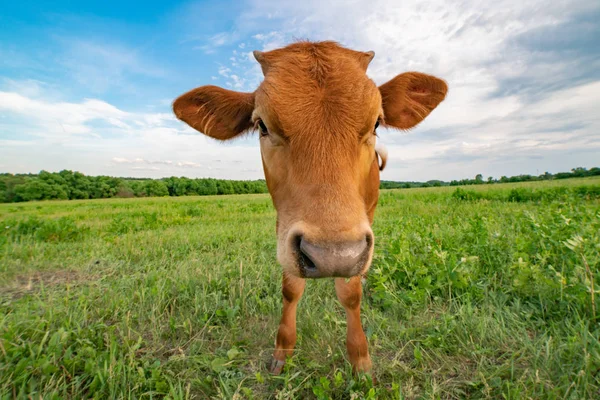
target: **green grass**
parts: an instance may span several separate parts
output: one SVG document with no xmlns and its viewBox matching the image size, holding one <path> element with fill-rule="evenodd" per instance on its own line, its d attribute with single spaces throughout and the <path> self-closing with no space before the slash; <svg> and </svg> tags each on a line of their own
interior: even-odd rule
<svg viewBox="0 0 600 400">
<path fill-rule="evenodd" d="M 275 260 L 275 213 L 267 195 L 66 201 L 0 205 L 0 398 L 299 398 L 358 398 L 455 399 L 469 398 L 540 399 L 592 399 L 600 397 L 600 310 L 594 310 L 600 294 L 600 178 L 531 183 L 448 188 L 414 189 L 382 192 L 375 222 L 376 254 L 364 291 L 363 318 L 378 381 L 374 387 L 366 377 L 353 377 L 345 354 L 345 313 L 335 298 L 332 280 L 310 281 L 298 311 L 298 349 L 281 376 L 270 376 L 266 369 L 272 350 L 281 310 L 281 271 Z M 592 282 L 597 294 L 592 302 Z"/>
</svg>

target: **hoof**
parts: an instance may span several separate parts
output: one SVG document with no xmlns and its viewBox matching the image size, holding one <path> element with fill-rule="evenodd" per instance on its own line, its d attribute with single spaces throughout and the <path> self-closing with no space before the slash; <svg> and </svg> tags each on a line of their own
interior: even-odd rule
<svg viewBox="0 0 600 400">
<path fill-rule="evenodd" d="M 367 376 L 371 381 L 372 385 L 376 385 L 378 382 L 376 377 L 373 371 L 353 371 L 354 375 L 361 380 L 361 376 L 363 379 L 367 379 Z"/>
<path fill-rule="evenodd" d="M 273 358 L 269 370 L 272 374 L 276 375 L 280 375 L 283 370 L 283 368 L 285 365 L 285 361 L 279 360 Z"/>
<path fill-rule="evenodd" d="M 371 380 L 374 386 L 378 382 L 373 371 L 372 366 L 371 358 L 367 356 L 361 359 L 357 360 L 356 364 L 353 366 L 352 370 L 355 375 L 359 377 L 362 376 L 368 376 Z"/>
</svg>

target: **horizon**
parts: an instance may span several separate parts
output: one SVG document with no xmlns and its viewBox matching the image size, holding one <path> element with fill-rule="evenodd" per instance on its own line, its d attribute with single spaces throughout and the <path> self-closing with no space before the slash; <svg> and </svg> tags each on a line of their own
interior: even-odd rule
<svg viewBox="0 0 600 400">
<path fill-rule="evenodd" d="M 448 98 L 420 125 L 408 132 L 380 129 L 378 139 L 389 149 L 389 162 L 380 179 L 388 181 L 451 181 L 479 175 L 495 177 L 565 172 L 577 167 L 595 168 L 600 148 L 600 54 L 600 4 L 574 0 L 552 5 L 538 0 L 526 4 L 511 0 L 482 6 L 472 1 L 458 5 L 442 1 L 426 4 L 417 1 L 398 5 L 392 0 L 340 2 L 276 2 L 272 0 L 119 3 L 119 7 L 103 2 L 72 3 L 63 1 L 33 6 L 15 3 L 5 5 L 0 20 L 0 168 L 14 174 L 70 169 L 91 176 L 101 175 L 147 179 L 177 177 L 241 180 L 264 179 L 256 134 L 226 144 L 209 139 L 174 118 L 170 103 L 179 95 L 200 85 L 214 84 L 234 90 L 253 91 L 262 79 L 261 69 L 251 55 L 252 50 L 268 50 L 290 44 L 294 39 L 333 40 L 356 50 L 375 51 L 375 57 L 367 73 L 379 85 L 403 72 L 414 70 L 438 76 L 449 83 Z"/>
<path fill-rule="evenodd" d="M 191 177 L 183 175 L 173 175 L 157 177 L 147 177 L 142 176 L 138 177 L 130 176 L 102 175 L 91 175 L 75 170 L 67 170 L 66 169 L 53 171 L 47 170 L 41 170 L 37 172 L 19 173 L 6 172 L 0 171 L 0 176 L 5 175 L 11 175 L 15 176 L 24 175 L 33 175 L 38 176 L 42 172 L 47 172 L 53 174 L 57 174 L 63 171 L 75 173 L 81 173 L 88 177 L 94 177 L 105 176 L 112 178 L 127 180 L 161 180 L 173 178 L 182 179 L 212 179 L 238 181 L 265 181 L 264 177 L 248 179 L 215 178 L 208 176 Z M 524 173 L 513 175 L 489 176 L 485 176 L 482 174 L 476 174 L 472 177 L 466 177 L 448 180 L 437 179 L 419 180 L 401 180 L 381 179 L 381 182 L 410 183 L 422 183 L 435 182 L 450 183 L 454 181 L 472 180 L 481 175 L 485 180 L 491 178 L 499 182 L 502 178 L 508 178 L 529 176 L 538 178 L 547 174 L 554 175 L 572 173 L 581 168 L 587 171 L 600 169 L 600 167 L 573 167 L 568 170 L 562 171 L 546 171 L 536 174 L 528 174 Z"/>
</svg>

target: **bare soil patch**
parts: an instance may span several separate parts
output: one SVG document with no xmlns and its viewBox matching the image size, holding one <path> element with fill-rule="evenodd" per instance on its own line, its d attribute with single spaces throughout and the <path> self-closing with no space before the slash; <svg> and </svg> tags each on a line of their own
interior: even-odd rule
<svg viewBox="0 0 600 400">
<path fill-rule="evenodd" d="M 54 270 L 52 271 L 38 271 L 16 276 L 14 280 L 5 286 L 0 287 L 0 298 L 8 298 L 12 300 L 18 299 L 28 294 L 37 292 L 43 287 L 47 288 L 77 284 L 91 279 L 91 276 L 78 271 L 68 270 Z"/>
</svg>

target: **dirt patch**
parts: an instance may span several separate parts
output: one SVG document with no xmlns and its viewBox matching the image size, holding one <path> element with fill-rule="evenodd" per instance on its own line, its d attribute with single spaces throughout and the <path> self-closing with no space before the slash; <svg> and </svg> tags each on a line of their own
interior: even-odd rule
<svg viewBox="0 0 600 400">
<path fill-rule="evenodd" d="M 67 270 L 57 270 L 55 271 L 49 271 L 33 272 L 29 274 L 21 275 L 17 276 L 12 282 L 0 288 L 0 298 L 8 298 L 13 300 L 21 298 L 25 295 L 39 291 L 41 287 L 52 287 L 70 285 L 90 280 L 90 276 L 77 271 Z"/>
</svg>

